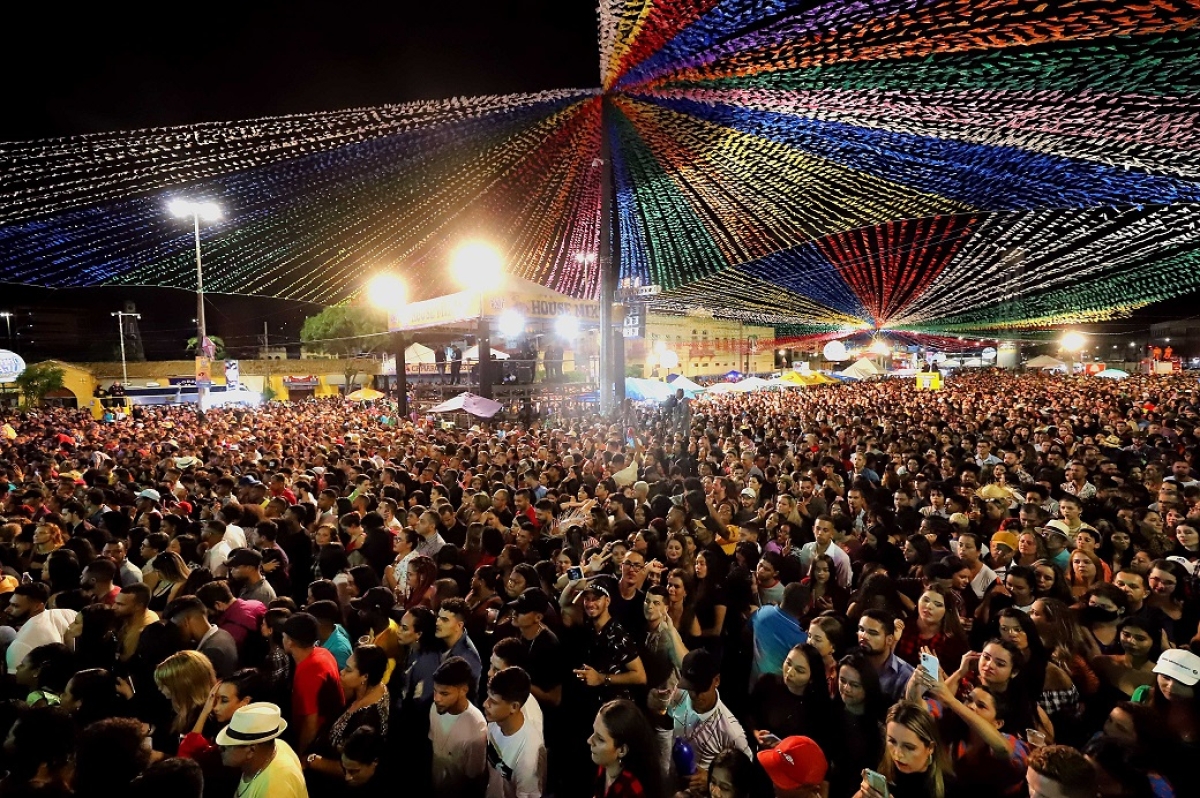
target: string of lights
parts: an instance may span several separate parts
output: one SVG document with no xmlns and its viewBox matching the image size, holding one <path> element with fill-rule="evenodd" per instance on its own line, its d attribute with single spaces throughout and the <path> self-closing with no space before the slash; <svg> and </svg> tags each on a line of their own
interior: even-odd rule
<svg viewBox="0 0 1200 798">
<path fill-rule="evenodd" d="M 381 268 L 401 273 L 414 300 L 457 290 L 445 267 L 451 252 L 467 237 L 493 241 L 509 272 L 575 297 L 599 297 L 602 172 L 611 167 L 620 279 L 662 290 L 645 301 L 650 311 L 705 313 L 775 326 L 783 344 L 884 330 L 932 340 L 1034 335 L 1047 327 L 1119 318 L 1149 304 L 1200 290 L 1200 29 L 1200 0 L 1042 2 L 1038 0 L 599 0 L 597 87 L 445 100 L 0 144 L 0 280 L 47 286 L 148 285 L 193 289 L 194 237 L 162 212 L 172 197 L 220 201 L 225 217 L 201 230 L 207 292 L 269 295 L 330 305 L 351 298 Z M 607 137 L 611 164 L 599 161 Z"/>
</svg>

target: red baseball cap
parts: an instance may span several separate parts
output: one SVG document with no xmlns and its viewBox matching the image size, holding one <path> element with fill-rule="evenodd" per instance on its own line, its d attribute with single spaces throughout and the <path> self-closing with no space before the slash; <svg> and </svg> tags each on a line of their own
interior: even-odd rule
<svg viewBox="0 0 1200 798">
<path fill-rule="evenodd" d="M 793 736 L 783 740 L 773 748 L 760 751 L 757 755 L 758 760 L 776 786 L 782 789 L 791 790 L 810 785 L 818 785 L 824 781 L 828 768 L 828 763 L 826 757 L 818 744 L 809 737 Z"/>
</svg>

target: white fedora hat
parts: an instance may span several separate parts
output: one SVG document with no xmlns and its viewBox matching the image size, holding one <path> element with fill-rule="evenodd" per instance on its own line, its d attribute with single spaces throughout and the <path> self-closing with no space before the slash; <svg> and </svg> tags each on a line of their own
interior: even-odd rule
<svg viewBox="0 0 1200 798">
<path fill-rule="evenodd" d="M 249 704 L 236 710 L 231 719 L 230 723 L 217 734 L 216 743 L 221 746 L 251 745 L 272 740 L 281 735 L 287 729 L 287 723 L 282 719 L 279 707 L 271 703 L 259 702 Z"/>
</svg>

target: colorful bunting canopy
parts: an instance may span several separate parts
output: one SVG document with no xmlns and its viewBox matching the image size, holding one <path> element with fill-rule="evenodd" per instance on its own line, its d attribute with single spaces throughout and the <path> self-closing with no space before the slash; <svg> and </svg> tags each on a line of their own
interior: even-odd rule
<svg viewBox="0 0 1200 798">
<path fill-rule="evenodd" d="M 775 325 L 780 339 L 823 338 L 880 328 L 907 335 L 976 336 L 1110 318 L 1200 287 L 1200 1 L 1026 0 L 600 0 L 600 87 L 416 103 L 264 119 L 0 144 L 0 280 L 55 286 L 146 284 L 193 289 L 191 228 L 165 213 L 166 200 L 178 196 L 219 201 L 226 219 L 201 229 L 207 289 L 333 303 L 352 295 L 380 268 L 401 268 L 416 299 L 456 289 L 446 267 L 451 250 L 466 238 L 485 238 L 500 247 L 509 271 L 574 296 L 598 296 L 602 136 L 609 138 L 620 277 L 662 287 L 650 306 L 664 311 L 705 312 Z"/>
</svg>

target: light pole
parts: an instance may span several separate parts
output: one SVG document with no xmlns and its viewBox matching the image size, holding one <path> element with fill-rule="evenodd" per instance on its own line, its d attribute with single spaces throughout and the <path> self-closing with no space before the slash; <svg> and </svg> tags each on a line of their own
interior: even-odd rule
<svg viewBox="0 0 1200 798">
<path fill-rule="evenodd" d="M 171 201 L 168 208 L 172 215 L 178 218 L 192 218 L 194 225 L 194 233 L 197 279 L 197 350 L 198 356 L 211 360 L 212 356 L 207 342 L 200 235 L 200 221 L 215 222 L 222 218 L 222 211 L 215 202 L 194 202 L 181 199 Z M 198 411 L 203 412 L 210 375 L 197 373 L 197 386 Z"/>
<path fill-rule="evenodd" d="M 141 316 L 139 313 L 135 313 L 120 311 L 110 313 L 111 316 L 118 318 L 120 337 L 120 352 L 123 372 L 122 387 L 127 389 L 128 383 L 125 345 L 124 342 L 124 325 L 123 321 L 124 317 L 129 316 L 140 320 Z"/>
<path fill-rule="evenodd" d="M 368 299 L 375 306 L 387 312 L 390 324 L 393 314 L 399 319 L 401 311 L 407 300 L 406 286 L 401 279 L 387 272 L 373 278 L 368 286 Z M 406 367 L 405 359 L 406 337 L 403 330 L 397 330 L 392 332 L 392 347 L 395 351 L 395 361 L 398 415 L 402 418 L 408 415 Z"/>
<path fill-rule="evenodd" d="M 1061 348 L 1072 355 L 1069 365 L 1071 374 L 1074 374 L 1074 355 L 1084 348 L 1087 342 L 1085 337 L 1080 333 L 1076 331 L 1068 331 L 1063 336 L 1061 343 Z M 1082 360 L 1080 364 L 1082 372 Z"/>
<path fill-rule="evenodd" d="M 479 310 L 477 333 L 477 342 L 479 373 L 479 396 L 490 399 L 492 391 L 491 380 L 490 324 L 485 312 L 484 302 L 487 293 L 499 287 L 503 278 L 503 263 L 498 252 L 489 245 L 477 241 L 462 246 L 454 253 L 451 266 L 456 278 L 465 288 L 478 290 Z"/>
<path fill-rule="evenodd" d="M 11 312 L 4 311 L 6 312 L 0 312 L 0 317 L 4 318 L 6 323 L 7 333 L 6 340 L 10 342 L 12 338 L 11 323 L 11 318 L 15 315 Z"/>
</svg>

